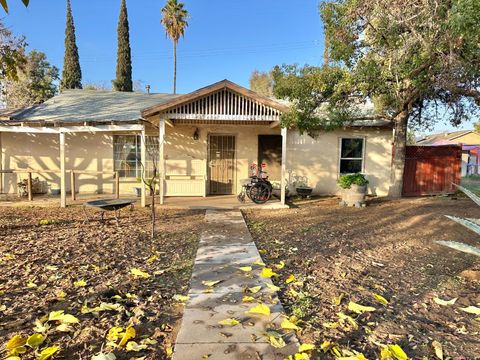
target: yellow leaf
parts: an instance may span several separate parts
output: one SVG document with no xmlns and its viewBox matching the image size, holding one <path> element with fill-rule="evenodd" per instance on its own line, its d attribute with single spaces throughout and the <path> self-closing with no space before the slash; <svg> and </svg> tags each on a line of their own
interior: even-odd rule
<svg viewBox="0 0 480 360">
<path fill-rule="evenodd" d="M 333 344 L 330 341 L 326 340 L 325 341 L 324 340 L 320 346 L 320 349 L 325 352 L 329 350 Z"/>
<path fill-rule="evenodd" d="M 299 352 L 301 353 L 302 352 L 313 350 L 315 349 L 315 346 L 312 344 L 311 344 L 305 343 L 307 344 L 303 344 L 299 346 L 298 351 Z"/>
<path fill-rule="evenodd" d="M 252 267 L 250 266 L 242 266 L 244 267 L 239 267 L 238 269 L 244 272 L 248 272 L 252 271 Z"/>
<path fill-rule="evenodd" d="M 222 320 L 218 322 L 219 324 L 223 325 L 234 326 L 239 324 L 240 322 L 237 320 L 233 318 L 229 318 Z"/>
<path fill-rule="evenodd" d="M 43 349 L 40 353 L 38 360 L 46 360 L 51 358 L 55 353 L 59 351 L 60 348 L 56 346 L 51 346 L 53 347 L 48 347 Z"/>
<path fill-rule="evenodd" d="M 269 307 L 266 305 L 262 303 L 261 303 L 247 311 L 247 313 L 254 314 L 259 314 L 269 316 L 271 312 Z"/>
<path fill-rule="evenodd" d="M 408 356 L 406 354 L 400 346 L 396 344 L 392 344 L 394 345 L 388 345 L 388 348 L 396 360 L 408 360 Z"/>
<path fill-rule="evenodd" d="M 376 308 L 368 306 L 364 306 L 351 301 L 350 301 L 348 305 L 348 308 L 349 310 L 354 312 L 360 314 L 364 312 L 372 312 L 376 310 Z"/>
<path fill-rule="evenodd" d="M 66 293 L 63 291 L 61 290 L 56 293 L 56 297 L 59 299 L 64 299 L 66 297 Z"/>
<path fill-rule="evenodd" d="M 273 276 L 279 276 L 270 268 L 265 268 L 267 267 L 263 268 L 260 275 L 265 278 L 271 278 Z"/>
<path fill-rule="evenodd" d="M 37 347 L 43 343 L 45 339 L 45 336 L 42 335 L 37 333 L 30 336 L 28 338 L 25 344 L 32 348 L 36 348 Z"/>
<path fill-rule="evenodd" d="M 387 305 L 389 303 L 387 299 L 386 299 L 382 296 L 378 294 L 374 293 L 373 294 L 374 299 L 384 305 Z"/>
<path fill-rule="evenodd" d="M 74 323 L 78 323 L 79 321 L 75 316 L 68 314 L 64 314 L 64 310 L 60 310 L 58 311 L 54 311 L 49 314 L 48 321 L 59 321 L 62 323 L 68 323 L 66 324 Z"/>
<path fill-rule="evenodd" d="M 276 348 L 282 348 L 286 346 L 286 344 L 282 337 L 270 336 L 269 335 L 268 339 L 271 345 Z"/>
<path fill-rule="evenodd" d="M 154 255 L 152 256 L 146 260 L 147 265 L 148 264 L 151 264 L 152 263 L 158 259 L 158 256 L 156 255 Z"/>
<path fill-rule="evenodd" d="M 137 352 L 148 348 L 148 346 L 146 345 L 141 345 L 137 343 L 134 341 L 129 341 L 126 345 L 126 350 L 129 351 L 133 351 Z"/>
<path fill-rule="evenodd" d="M 308 354 L 304 353 L 296 353 L 294 356 L 294 360 L 310 360 L 310 356 Z"/>
<path fill-rule="evenodd" d="M 437 297 L 434 297 L 433 300 L 436 304 L 443 306 L 454 305 L 457 299 L 458 298 L 454 298 L 450 300 L 444 300 Z"/>
<path fill-rule="evenodd" d="M 279 264 L 276 264 L 275 267 L 279 270 L 283 269 L 285 266 L 285 265 L 284 261 L 280 261 Z"/>
<path fill-rule="evenodd" d="M 475 306 L 469 306 L 465 308 L 460 308 L 460 310 L 461 310 L 468 313 L 476 315 L 480 315 L 480 308 L 479 308 Z"/>
<path fill-rule="evenodd" d="M 20 360 L 22 359 L 18 356 L 8 356 L 8 357 L 4 359 L 6 360 Z"/>
<path fill-rule="evenodd" d="M 132 268 L 130 271 L 130 273 L 134 275 L 135 277 L 148 278 L 151 276 L 148 273 L 141 270 L 137 268 Z"/>
<path fill-rule="evenodd" d="M 73 328 L 68 324 L 61 324 L 55 328 L 57 329 L 55 330 L 62 332 L 69 332 L 73 331 Z"/>
<path fill-rule="evenodd" d="M 322 323 L 322 327 L 323 326 L 327 328 L 337 328 L 340 324 L 336 322 L 326 322 Z"/>
<path fill-rule="evenodd" d="M 261 290 L 261 286 L 256 286 L 254 287 L 248 288 L 248 291 L 255 294 L 256 293 Z"/>
<path fill-rule="evenodd" d="M 85 280 L 81 279 L 81 280 L 76 281 L 72 284 L 76 287 L 84 287 L 88 284 L 87 283 Z"/>
<path fill-rule="evenodd" d="M 351 326 L 354 330 L 356 330 L 358 329 L 358 325 L 356 321 L 352 317 L 345 314 L 341 312 L 340 312 L 336 314 L 338 315 L 340 320 L 342 323 L 343 324 L 344 324 L 346 320 Z"/>
<path fill-rule="evenodd" d="M 115 342 L 121 337 L 124 329 L 121 327 L 112 327 L 107 334 L 106 339 L 107 337 L 107 340 Z"/>
<path fill-rule="evenodd" d="M 173 354 L 173 347 L 171 346 L 167 346 L 165 350 L 167 357 L 171 357 Z"/>
<path fill-rule="evenodd" d="M 60 320 L 64 314 L 64 310 L 60 310 L 58 311 L 54 311 L 50 312 L 48 319 L 48 321 L 60 321 Z"/>
<path fill-rule="evenodd" d="M 37 318 L 34 322 L 34 326 L 33 330 L 38 333 L 44 333 L 50 329 L 50 325 L 46 323 L 44 324 L 42 320 L 38 319 Z"/>
<path fill-rule="evenodd" d="M 439 360 L 443 360 L 443 348 L 441 343 L 437 341 L 433 341 L 432 344 L 433 349 L 434 347 L 435 354 Z"/>
<path fill-rule="evenodd" d="M 135 338 L 136 334 L 135 330 L 133 326 L 128 326 L 125 331 L 121 340 L 119 344 L 120 347 L 124 346 L 130 339 Z"/>
<path fill-rule="evenodd" d="M 339 296 L 333 298 L 332 301 L 333 304 L 338 306 L 339 305 L 340 305 L 344 296 L 344 294 L 340 294 Z"/>
<path fill-rule="evenodd" d="M 262 253 L 262 255 L 267 253 L 268 252 L 264 249 L 260 249 L 258 250 L 261 255 Z"/>
<path fill-rule="evenodd" d="M 289 320 L 285 318 L 280 325 L 282 329 L 300 330 L 300 329 L 297 325 L 293 323 Z M 298 350 L 301 352 L 304 350 Z"/>
<path fill-rule="evenodd" d="M 29 279 L 26 284 L 27 287 L 29 288 L 33 288 L 37 287 L 37 284 L 31 279 Z"/>
<path fill-rule="evenodd" d="M 14 335 L 7 343 L 5 346 L 8 351 L 10 351 L 14 350 L 14 349 L 25 345 L 27 340 L 27 339 L 19 335 Z"/>
<path fill-rule="evenodd" d="M 46 264 L 45 268 L 50 271 L 54 271 L 58 270 L 58 267 L 57 266 L 47 265 Z"/>
<path fill-rule="evenodd" d="M 290 283 L 294 281 L 295 281 L 295 277 L 292 273 L 285 281 L 285 283 L 289 284 Z"/>
<path fill-rule="evenodd" d="M 135 294 L 127 293 L 125 294 L 126 298 L 130 299 L 135 298 L 137 298 L 137 295 Z"/>
<path fill-rule="evenodd" d="M 251 302 L 255 300 L 255 298 L 251 296 L 243 296 L 242 301 L 245 302 Z"/>
<path fill-rule="evenodd" d="M 206 280 L 202 281 L 202 284 L 209 287 L 213 287 L 222 281 L 220 280 L 215 281 L 211 280 Z"/>
<path fill-rule="evenodd" d="M 265 266 L 265 263 L 260 260 L 257 260 L 253 263 L 256 265 L 261 266 Z"/>
<path fill-rule="evenodd" d="M 175 294 L 173 298 L 175 301 L 184 302 L 188 301 L 190 298 L 191 297 L 187 296 L 177 294 L 176 296 Z"/>
<path fill-rule="evenodd" d="M 273 291 L 279 291 L 281 290 L 280 287 L 274 285 L 269 283 L 266 283 L 267 287 Z"/>
</svg>

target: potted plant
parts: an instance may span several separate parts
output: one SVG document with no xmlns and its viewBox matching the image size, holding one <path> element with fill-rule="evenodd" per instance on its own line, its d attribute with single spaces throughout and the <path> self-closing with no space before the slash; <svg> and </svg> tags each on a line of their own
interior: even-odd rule
<svg viewBox="0 0 480 360">
<path fill-rule="evenodd" d="M 358 174 L 348 174 L 340 176 L 338 181 L 338 185 L 342 188 L 342 199 L 340 202 L 340 206 L 350 206 L 363 207 L 366 205 L 365 198 L 367 190 L 367 186 L 369 182 L 366 178 L 364 174 L 356 173 Z"/>
<path fill-rule="evenodd" d="M 309 197 L 311 196 L 313 189 L 313 188 L 308 186 L 306 182 L 302 181 L 299 181 L 295 183 L 295 188 L 297 195 L 301 196 L 302 198 Z"/>
</svg>

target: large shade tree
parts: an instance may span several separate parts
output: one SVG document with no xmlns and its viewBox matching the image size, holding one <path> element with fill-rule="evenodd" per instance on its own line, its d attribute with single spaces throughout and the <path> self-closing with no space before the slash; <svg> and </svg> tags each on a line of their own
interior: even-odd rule
<svg viewBox="0 0 480 360">
<path fill-rule="evenodd" d="M 184 4 L 180 3 L 176 0 L 167 0 L 166 5 L 161 9 L 162 16 L 161 23 L 165 29 L 167 37 L 171 39 L 173 43 L 174 70 L 173 79 L 173 93 L 176 94 L 177 66 L 177 45 L 180 38 L 184 36 L 186 28 L 188 27 L 188 11 L 184 8 Z"/>
<path fill-rule="evenodd" d="M 18 75 L 16 79 L 5 80 L 6 105 L 10 108 L 18 108 L 42 103 L 55 95 L 58 89 L 57 82 L 59 79 L 59 70 L 54 66 L 49 63 L 44 53 L 33 50 L 27 55 L 25 64 L 22 68 L 18 70 Z"/>
<path fill-rule="evenodd" d="M 408 126 L 427 127 L 438 121 L 448 121 L 455 126 L 475 116 L 480 108 L 480 0 L 333 0 L 322 2 L 320 8 L 328 39 L 330 65 L 326 64 L 321 68 L 286 66 L 275 71 L 275 95 L 289 98 L 294 104 L 291 112 L 284 117 L 284 122 L 287 126 L 293 124 L 305 131 L 342 125 L 355 119 L 360 105 L 370 102 L 374 104 L 376 111 L 372 118 L 381 117 L 392 121 L 395 129 L 390 196 L 401 197 Z M 324 111 L 317 111 L 323 105 Z"/>
<path fill-rule="evenodd" d="M 78 49 L 76 42 L 75 27 L 72 13 L 70 0 L 67 0 L 67 15 L 66 19 L 65 42 L 65 48 L 64 63 L 61 82 L 61 90 L 72 89 L 82 89 L 82 75 L 79 58 Z"/>
<path fill-rule="evenodd" d="M 24 53 L 24 49 L 26 45 L 24 38 L 16 38 L 0 19 L 0 85 L 5 80 L 13 80 L 17 79 L 18 71 L 20 69 L 24 66 L 26 61 Z"/>
<path fill-rule="evenodd" d="M 132 66 L 131 51 L 129 33 L 129 25 L 127 8 L 125 0 L 121 0 L 121 8 L 119 17 L 117 33 L 118 39 L 116 75 L 116 79 L 112 82 L 113 84 L 114 90 L 119 91 L 129 92 L 133 91 L 132 70 Z"/>
</svg>

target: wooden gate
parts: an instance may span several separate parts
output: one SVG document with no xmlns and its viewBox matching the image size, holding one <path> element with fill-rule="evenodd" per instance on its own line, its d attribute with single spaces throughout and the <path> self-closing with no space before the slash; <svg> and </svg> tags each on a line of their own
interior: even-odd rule
<svg viewBox="0 0 480 360">
<path fill-rule="evenodd" d="M 415 196 L 453 193 L 457 190 L 453 184 L 459 184 L 461 179 L 462 147 L 457 145 L 447 145 L 443 146 L 407 146 L 403 187 L 403 196 Z"/>
<path fill-rule="evenodd" d="M 233 194 L 235 190 L 235 157 L 236 139 L 234 135 L 209 135 L 209 148 L 208 152 L 209 158 L 209 169 L 208 173 L 209 177 L 209 194 L 214 195 L 218 195 Z"/>
</svg>

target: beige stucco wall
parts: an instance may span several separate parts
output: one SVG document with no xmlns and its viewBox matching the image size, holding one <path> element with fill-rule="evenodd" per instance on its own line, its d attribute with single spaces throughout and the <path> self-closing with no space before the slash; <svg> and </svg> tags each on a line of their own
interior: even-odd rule
<svg viewBox="0 0 480 360">
<path fill-rule="evenodd" d="M 480 134 L 476 133 L 471 133 L 455 138 L 453 141 L 456 143 L 460 143 L 470 145 L 480 145 Z"/>
<path fill-rule="evenodd" d="M 1 169 L 18 170 L 53 170 L 58 171 L 60 167 L 59 156 L 59 135 L 48 134 L 1 133 L 1 148 L 2 152 Z M 113 146 L 111 134 L 99 133 L 94 134 L 86 133 L 66 135 L 66 170 L 109 172 L 113 172 Z M 112 174 L 104 175 L 79 174 L 76 178 L 76 190 L 85 193 L 114 193 L 114 180 Z M 3 179 L 3 192 L 16 194 L 18 182 L 26 178 L 27 174 L 4 174 Z M 33 174 L 33 178 L 38 177 L 48 183 L 48 187 L 58 189 L 60 185 L 60 174 L 56 173 L 48 174 Z M 137 186 L 135 179 L 122 179 L 120 189 L 122 193 L 133 193 L 132 187 Z M 70 192 L 70 174 L 67 173 L 67 191 Z"/>
<path fill-rule="evenodd" d="M 382 196 L 387 195 L 389 183 L 392 142 L 392 131 L 373 129 L 355 130 L 350 129 L 320 134 L 315 140 L 307 135 L 301 135 L 294 131 L 288 131 L 287 160 L 287 167 L 290 183 L 298 177 L 305 177 L 309 185 L 313 187 L 316 194 L 334 194 L 339 191 L 336 183 L 339 173 L 340 137 L 364 137 L 366 141 L 364 170 L 370 182 L 369 190 L 371 194 Z M 249 176 L 250 164 L 257 161 L 258 149 L 258 135 L 280 134 L 280 129 L 267 126 L 225 125 L 214 126 L 198 125 L 200 139 L 194 140 L 193 135 L 197 126 L 179 125 L 173 127 L 166 127 L 165 152 L 167 167 L 167 174 L 192 175 L 207 175 L 208 134 L 227 134 L 236 136 L 236 184 L 235 193 L 240 192 L 240 181 Z M 1 169 L 59 170 L 59 158 L 58 135 L 3 133 L 0 140 L 2 152 Z M 113 146 L 111 133 L 66 135 L 66 169 L 113 172 Z M 77 181 L 77 191 L 84 193 L 114 193 L 114 181 L 111 175 L 98 176 L 80 175 Z M 17 182 L 26 175 L 3 175 L 3 192 L 15 193 Z M 121 179 L 120 193 L 132 195 L 132 188 L 138 186 L 136 179 Z M 59 174 L 34 175 L 48 182 L 49 186 L 59 189 Z M 68 173 L 67 180 L 67 191 L 70 191 L 70 177 Z"/>
<path fill-rule="evenodd" d="M 390 169 L 392 154 L 392 130 L 386 129 L 347 129 L 330 132 L 320 133 L 315 139 L 306 134 L 301 135 L 295 131 L 289 131 L 287 137 L 287 167 L 289 183 L 293 183 L 297 178 L 305 178 L 309 186 L 314 187 L 314 193 L 320 195 L 327 195 L 339 193 L 339 189 L 336 183 L 339 177 L 340 143 L 341 137 L 363 137 L 365 141 L 365 156 L 364 171 L 369 181 L 369 193 L 378 196 L 387 196 L 390 179 Z"/>
</svg>

